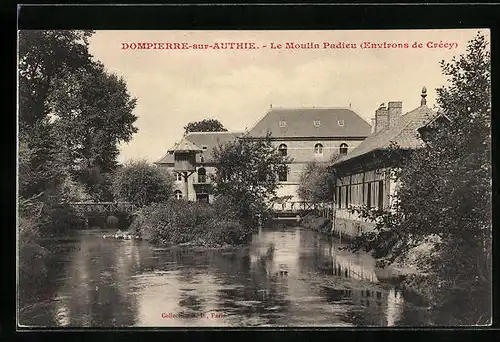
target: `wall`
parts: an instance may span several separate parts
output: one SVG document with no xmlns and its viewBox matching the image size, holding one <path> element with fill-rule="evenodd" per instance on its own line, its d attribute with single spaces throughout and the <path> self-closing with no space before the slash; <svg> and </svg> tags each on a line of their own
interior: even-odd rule
<svg viewBox="0 0 500 342">
<path fill-rule="evenodd" d="M 375 224 L 364 219 L 356 213 L 352 213 L 347 209 L 350 207 L 357 207 L 370 204 L 374 207 L 390 208 L 394 199 L 390 196 L 394 195 L 397 184 L 392 177 L 390 168 L 381 168 L 371 169 L 368 164 L 363 171 L 352 173 L 347 173 L 338 178 L 334 194 L 335 198 L 335 207 L 332 228 L 334 232 L 353 237 L 359 235 L 363 232 L 367 232 L 373 230 Z M 379 199 L 384 202 L 380 206 Z M 370 194 L 370 200 L 368 203 L 368 195 Z M 381 199 L 378 195 L 381 190 Z M 382 187 L 379 186 L 382 181 Z M 370 185 L 370 190 L 367 189 Z"/>
<path fill-rule="evenodd" d="M 301 201 L 297 194 L 300 178 L 302 172 L 308 163 L 315 162 L 324 163 L 328 163 L 334 155 L 338 155 L 340 151 L 340 146 L 343 142 L 348 145 L 348 152 L 359 145 L 364 139 L 353 140 L 331 139 L 318 139 L 290 140 L 275 138 L 272 145 L 278 147 L 282 144 L 287 145 L 287 155 L 293 159 L 288 168 L 290 168 L 286 182 L 280 182 L 280 188 L 277 193 L 277 197 L 286 196 L 292 196 L 291 201 Z M 315 145 L 320 142 L 323 146 L 323 154 L 315 154 Z"/>
<path fill-rule="evenodd" d="M 188 177 L 188 198 L 191 202 L 196 200 L 196 195 L 197 189 L 199 192 L 200 186 L 198 180 L 198 173 L 196 172 Z M 185 198 L 184 178 L 177 182 L 173 166 L 160 166 L 168 172 L 171 173 L 174 178 L 174 191 L 179 190 L 183 193 L 183 198 Z M 203 166 L 205 168 L 207 177 L 206 178 L 206 183 L 209 188 L 211 181 L 211 174 L 215 174 L 215 167 L 211 166 Z M 213 202 L 213 195 L 209 194 L 209 203 Z M 202 167 L 202 166 L 197 166 L 197 170 Z"/>
</svg>

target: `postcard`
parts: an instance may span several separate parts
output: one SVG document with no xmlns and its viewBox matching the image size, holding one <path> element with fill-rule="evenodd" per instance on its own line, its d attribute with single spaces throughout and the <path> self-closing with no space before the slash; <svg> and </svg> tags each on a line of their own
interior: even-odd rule
<svg viewBox="0 0 500 342">
<path fill-rule="evenodd" d="M 443 29 L 435 30 L 253 30 L 239 31 L 195 30 L 122 31 L 116 30 L 18 30 L 18 245 L 17 328 L 216 327 L 250 328 L 279 327 L 370 327 L 483 326 L 492 324 L 491 226 L 491 102 L 490 31 L 486 29 Z"/>
</svg>

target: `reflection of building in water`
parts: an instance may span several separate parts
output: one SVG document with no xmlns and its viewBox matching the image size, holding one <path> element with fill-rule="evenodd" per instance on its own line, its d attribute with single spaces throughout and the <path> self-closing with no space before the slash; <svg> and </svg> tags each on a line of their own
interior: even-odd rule
<svg viewBox="0 0 500 342">
<path fill-rule="evenodd" d="M 325 259 L 322 266 L 323 270 L 330 274 L 337 276 L 346 277 L 358 280 L 367 280 L 373 282 L 378 282 L 378 279 L 375 273 L 375 264 L 371 257 L 367 256 L 364 257 L 359 255 L 345 251 L 340 251 L 332 245 L 321 248 Z"/>
<path fill-rule="evenodd" d="M 275 231 L 269 232 L 264 232 L 258 235 L 252 246 L 256 245 L 257 247 L 251 247 L 250 252 L 250 259 L 253 265 L 264 265 L 268 274 L 273 275 L 285 276 L 289 277 L 298 275 L 297 263 L 300 247 L 299 232 L 298 228 L 295 233 Z"/>
<path fill-rule="evenodd" d="M 387 303 L 387 326 L 394 326 L 398 322 L 401 317 L 402 313 L 404 300 L 400 291 L 396 291 L 395 289 L 391 289 L 388 294 Z"/>
<path fill-rule="evenodd" d="M 55 315 L 54 319 L 58 326 L 62 326 L 64 327 L 69 325 L 70 323 L 70 310 L 68 306 L 66 301 L 61 301 L 56 302 L 56 306 Z"/>
</svg>

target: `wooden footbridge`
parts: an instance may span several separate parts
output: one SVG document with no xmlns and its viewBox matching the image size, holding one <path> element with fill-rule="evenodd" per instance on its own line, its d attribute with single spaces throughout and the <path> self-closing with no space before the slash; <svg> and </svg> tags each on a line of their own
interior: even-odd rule
<svg viewBox="0 0 500 342">
<path fill-rule="evenodd" d="M 276 218 L 288 218 L 295 217 L 298 215 L 302 217 L 309 213 L 314 212 L 320 215 L 328 218 L 331 217 L 333 210 L 333 205 L 331 202 L 317 203 L 302 201 L 287 201 L 280 203 L 273 203 L 271 208 L 273 213 Z"/>
<path fill-rule="evenodd" d="M 83 214 L 86 213 L 118 213 L 135 214 L 137 210 L 137 206 L 135 204 L 127 202 L 70 202 L 69 205 L 76 211 Z"/>
</svg>

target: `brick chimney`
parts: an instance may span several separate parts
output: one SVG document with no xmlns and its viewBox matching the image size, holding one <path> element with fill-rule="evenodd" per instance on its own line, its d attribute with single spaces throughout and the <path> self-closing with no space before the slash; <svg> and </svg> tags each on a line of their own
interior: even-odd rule
<svg viewBox="0 0 500 342">
<path fill-rule="evenodd" d="M 375 133 L 377 133 L 384 129 L 388 127 L 389 122 L 388 121 L 388 110 L 385 106 L 385 104 L 381 104 L 381 105 L 375 112 Z"/>
<path fill-rule="evenodd" d="M 390 128 L 396 126 L 399 121 L 400 118 L 402 114 L 402 103 L 403 102 L 399 101 L 388 102 L 388 125 Z"/>
</svg>

